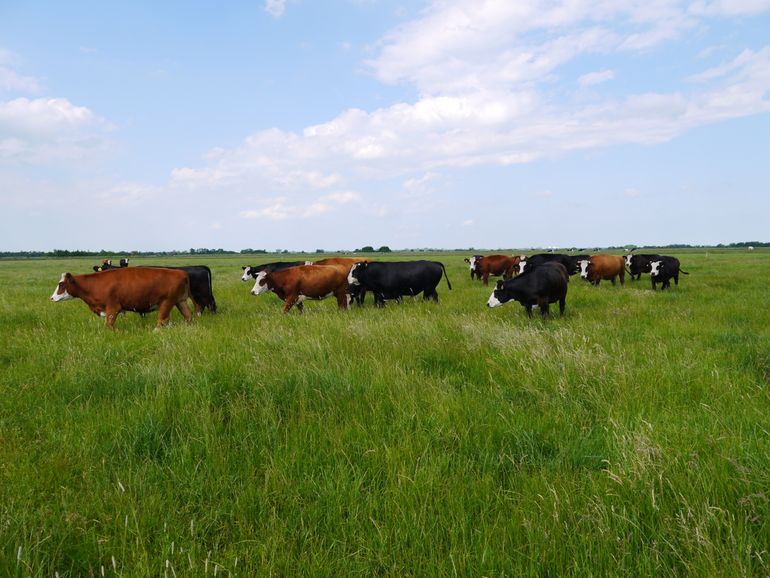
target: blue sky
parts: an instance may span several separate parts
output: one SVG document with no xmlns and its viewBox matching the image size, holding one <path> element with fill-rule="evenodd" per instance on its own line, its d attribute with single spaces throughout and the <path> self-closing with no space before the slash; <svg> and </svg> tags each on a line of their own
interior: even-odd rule
<svg viewBox="0 0 770 578">
<path fill-rule="evenodd" d="M 202 2 L 0 2 L 0 249 L 179 249 L 198 247 L 333 250 L 363 246 L 490 248 L 729 242 L 770 238 L 770 0 L 597 0 L 500 1 L 263 0 L 215 5 Z"/>
</svg>

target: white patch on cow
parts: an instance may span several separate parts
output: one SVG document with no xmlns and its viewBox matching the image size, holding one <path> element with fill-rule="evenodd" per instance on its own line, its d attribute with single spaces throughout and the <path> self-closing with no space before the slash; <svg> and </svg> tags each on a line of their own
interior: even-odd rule
<svg viewBox="0 0 770 578">
<path fill-rule="evenodd" d="M 475 257 L 470 257 L 469 262 L 469 267 L 470 271 L 474 271 L 476 263 L 476 257 L 474 256 Z"/>
<path fill-rule="evenodd" d="M 653 261 L 655 262 L 651 262 L 651 266 L 650 275 L 653 277 L 658 276 L 660 272 L 660 268 L 663 262 L 659 261 Z"/>
<path fill-rule="evenodd" d="M 61 293 L 59 293 L 59 286 L 58 284 L 50 299 L 55 302 L 72 299 L 73 297 L 65 290 L 63 288 Z M 60 279 L 59 284 L 64 282 L 66 274 L 67 273 L 63 273 Z"/>
<path fill-rule="evenodd" d="M 588 279 L 588 266 L 590 262 L 589 260 L 579 260 L 580 272 L 580 277 L 584 279 Z"/>
<path fill-rule="evenodd" d="M 353 272 L 358 268 L 360 264 L 356 264 L 351 267 L 351 268 L 349 272 L 347 280 L 349 285 L 358 285 L 360 284 L 358 280 L 358 279 L 353 276 Z"/>
<path fill-rule="evenodd" d="M 314 264 L 314 262 L 310 261 L 305 261 L 304 264 L 305 266 L 309 266 Z"/>
<path fill-rule="evenodd" d="M 100 317 L 106 317 L 106 312 L 102 311 L 99 313 Z"/>
<path fill-rule="evenodd" d="M 243 274 L 241 278 L 242 281 L 248 281 L 251 277 L 250 273 L 251 271 L 251 267 L 247 266 L 244 270 Z"/>
<path fill-rule="evenodd" d="M 351 304 L 353 299 L 352 295 L 348 294 L 346 294 L 347 304 L 348 308 Z"/>
<path fill-rule="evenodd" d="M 257 274 L 254 286 L 251 292 L 254 295 L 260 295 L 265 293 L 269 291 L 269 289 L 266 281 L 267 271 L 262 271 Z"/>
<path fill-rule="evenodd" d="M 523 273 L 525 269 L 527 263 L 526 259 L 522 259 L 519 264 L 519 274 Z"/>
<path fill-rule="evenodd" d="M 625 260 L 626 266 L 630 268 L 631 266 L 632 256 L 633 255 L 629 254 L 625 256 Z"/>
<path fill-rule="evenodd" d="M 493 291 L 489 299 L 487 304 L 489 308 L 493 308 L 502 305 L 502 304 L 495 296 L 495 291 Z"/>
</svg>

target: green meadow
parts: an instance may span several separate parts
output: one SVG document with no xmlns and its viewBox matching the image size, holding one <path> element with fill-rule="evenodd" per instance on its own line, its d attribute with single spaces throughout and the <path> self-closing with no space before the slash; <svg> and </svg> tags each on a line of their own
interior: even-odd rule
<svg viewBox="0 0 770 578">
<path fill-rule="evenodd" d="M 120 315 L 113 333 L 79 299 L 55 304 L 48 300 L 62 272 L 87 273 L 98 259 L 0 261 L 0 576 L 765 576 L 770 575 L 770 317 L 768 294 L 770 251 L 671 251 L 689 274 L 668 292 L 652 292 L 649 280 L 593 287 L 572 276 L 564 318 L 530 319 L 516 302 L 491 310 L 485 306 L 492 288 L 471 280 L 461 253 L 418 257 L 444 261 L 454 290 L 439 284 L 440 304 L 408 299 L 378 310 L 371 304 L 340 313 L 333 299 L 306 302 L 305 315 L 283 313 L 275 295 L 250 296 L 251 283 L 240 282 L 241 265 L 270 261 L 270 256 L 138 259 L 132 265 L 205 263 L 212 268 L 219 313 L 197 317 L 188 326 L 175 310 L 170 328 L 154 332 L 156 316 Z"/>
</svg>

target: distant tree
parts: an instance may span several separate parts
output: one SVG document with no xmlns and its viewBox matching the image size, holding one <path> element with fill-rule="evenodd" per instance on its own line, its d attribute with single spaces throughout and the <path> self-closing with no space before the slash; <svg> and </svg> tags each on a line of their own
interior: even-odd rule
<svg viewBox="0 0 770 578">
<path fill-rule="evenodd" d="M 316 249 L 315 253 L 317 254 L 321 254 L 325 253 L 325 250 L 321 249 Z"/>
<path fill-rule="evenodd" d="M 371 246 L 365 246 L 360 249 L 356 252 L 364 252 L 368 253 L 375 252 L 374 248 Z"/>
<path fill-rule="evenodd" d="M 391 251 L 391 249 L 387 246 L 381 246 L 378 250 L 377 248 L 377 252 L 386 253 L 390 253 Z"/>
</svg>

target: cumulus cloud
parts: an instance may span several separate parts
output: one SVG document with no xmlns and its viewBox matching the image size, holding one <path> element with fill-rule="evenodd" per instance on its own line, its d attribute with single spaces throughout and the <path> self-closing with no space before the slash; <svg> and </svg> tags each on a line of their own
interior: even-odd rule
<svg viewBox="0 0 770 578">
<path fill-rule="evenodd" d="M 272 16 L 276 18 L 280 18 L 284 14 L 285 10 L 285 0 L 266 0 L 264 7 L 265 11 L 272 15 Z"/>
<path fill-rule="evenodd" d="M 614 71 L 610 70 L 603 70 L 589 73 L 582 75 L 578 78 L 578 83 L 580 87 L 584 88 L 604 83 L 614 78 Z"/>
</svg>

